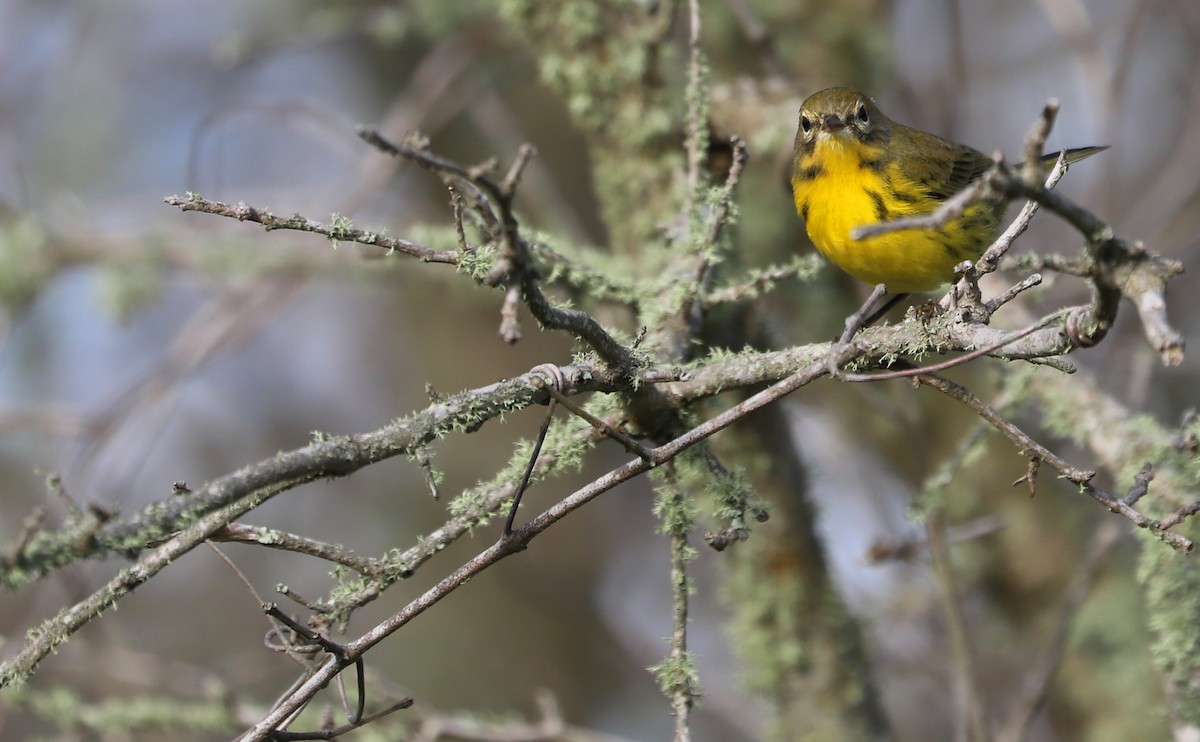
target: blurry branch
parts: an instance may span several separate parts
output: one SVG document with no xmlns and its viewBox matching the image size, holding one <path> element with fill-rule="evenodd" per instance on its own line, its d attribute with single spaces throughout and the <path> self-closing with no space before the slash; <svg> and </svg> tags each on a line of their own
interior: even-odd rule
<svg viewBox="0 0 1200 742">
<path fill-rule="evenodd" d="M 18 432 L 35 432 L 51 436 L 74 437 L 82 435 L 90 431 L 95 426 L 86 416 L 62 407 L 52 406 L 32 410 L 18 411 L 9 411 L 0 413 L 0 436 Z"/>
<path fill-rule="evenodd" d="M 1077 71 L 1088 97 L 1099 106 L 1102 120 L 1112 120 L 1114 70 L 1105 52 L 1100 33 L 1089 16 L 1087 4 L 1076 0 L 1038 0 L 1036 4 L 1041 8 L 1067 48 L 1071 51 L 1075 59 Z"/>
<path fill-rule="evenodd" d="M 988 742 L 991 738 L 988 710 L 980 686 L 967 627 L 961 604 L 961 598 L 952 566 L 944 519 L 940 511 L 926 518 L 925 529 L 927 545 L 938 584 L 938 592 L 949 631 L 950 646 L 956 677 L 953 686 L 960 702 L 962 717 L 955 722 L 965 728 L 967 738 L 973 742 Z"/>
<path fill-rule="evenodd" d="M 815 255 L 798 255 L 789 263 L 750 271 L 746 279 L 736 284 L 713 289 L 702 297 L 702 302 L 705 309 L 709 309 L 725 304 L 743 302 L 754 299 L 771 290 L 778 282 L 791 278 L 805 279 L 815 274 L 821 264 Z"/>
<path fill-rule="evenodd" d="M 701 180 L 709 144 L 708 106 L 709 100 L 707 65 L 701 46 L 701 16 L 699 0 L 687 0 L 688 61 L 685 103 L 686 194 L 683 212 L 689 223 L 688 257 L 692 261 L 690 289 L 680 305 L 680 329 L 687 339 L 664 337 L 667 352 L 685 358 L 687 341 L 698 336 L 704 317 L 697 300 L 711 280 L 712 258 L 733 209 L 732 200 L 748 156 L 744 142 L 734 136 L 732 165 L 707 219 L 707 229 L 701 232 Z M 694 525 L 696 499 L 685 497 L 673 467 L 669 467 L 660 479 L 656 512 L 661 522 L 660 530 L 671 540 L 670 568 L 672 604 L 672 631 L 668 658 L 653 669 L 665 698 L 669 700 L 675 719 L 674 742 L 687 742 L 691 739 L 690 714 L 700 690 L 693 658 L 687 650 L 689 582 L 686 570 L 687 562 L 694 558 L 694 551 L 687 543 L 687 537 Z"/>
<path fill-rule="evenodd" d="M 462 36 L 452 36 L 439 42 L 426 54 L 422 56 L 403 87 L 382 114 L 379 127 L 385 136 L 402 136 L 405 132 L 414 130 L 438 132 L 453 118 L 472 108 L 480 96 L 488 93 L 486 86 L 469 74 L 479 59 L 480 48 Z M 365 201 L 376 196 L 395 175 L 402 165 L 399 161 L 379 158 L 365 151 L 344 187 L 348 192 L 344 202 L 345 211 L 353 211 Z"/>
<path fill-rule="evenodd" d="M 720 242 L 723 231 L 729 225 L 734 207 L 733 202 L 736 187 L 740 181 L 748 156 L 745 142 L 736 136 L 731 139 L 732 151 L 732 163 L 723 186 L 714 194 L 715 202 L 707 216 L 707 223 L 698 239 L 693 236 L 694 264 L 690 281 L 695 287 L 682 302 L 681 314 L 688 323 L 693 335 L 699 332 L 704 309 L 711 303 L 705 297 L 712 279 L 712 271 L 715 254 L 713 250 Z M 698 136 L 697 148 L 708 138 Z"/>
<path fill-rule="evenodd" d="M 1008 710 L 1005 722 L 997 730 L 996 739 L 1000 742 L 1024 742 L 1037 714 L 1046 702 L 1051 678 L 1057 670 L 1066 652 L 1071 629 L 1083 603 L 1090 594 L 1098 576 L 1103 558 L 1117 542 L 1120 532 L 1114 521 L 1106 520 L 1100 524 L 1093 535 L 1091 545 L 1080 569 L 1074 576 L 1062 601 L 1057 620 L 1048 645 L 1040 654 L 1035 666 L 1016 692 L 1012 707 Z"/>
<path fill-rule="evenodd" d="M 574 124 L 586 140 L 602 217 L 613 254 L 636 259 L 649 258 L 661 244 L 661 220 L 678 213 L 679 173 L 681 169 L 679 90 L 670 83 L 674 75 L 664 68 L 664 50 L 675 42 L 680 0 L 647 3 L 636 0 L 607 0 L 584 3 L 582 13 L 564 12 L 560 5 L 539 0 L 513 0 L 500 4 L 500 16 L 512 33 L 523 40 L 523 49 L 537 58 L 541 81 L 565 102 Z"/>
<path fill-rule="evenodd" d="M 93 472 L 107 450 L 119 449 L 115 442 L 132 421 L 141 420 L 149 422 L 149 412 L 178 392 L 180 382 L 205 364 L 249 340 L 287 306 L 303 284 L 295 275 L 263 276 L 252 284 L 236 284 L 223 286 L 200 306 L 177 331 L 163 354 L 152 368 L 136 379 L 101 412 L 88 421 L 88 434 L 76 472 Z M 137 461 L 120 460 L 118 464 L 126 471 L 106 473 L 117 489 L 121 482 L 132 479 L 132 468 L 138 465 Z"/>
<path fill-rule="evenodd" d="M 872 543 L 863 558 L 867 564 L 879 564 L 893 561 L 912 562 L 924 555 L 930 546 L 925 535 L 915 535 L 897 540 L 880 540 Z M 999 517 L 987 516 L 962 524 L 945 525 L 945 542 L 950 546 L 971 541 L 993 535 L 1005 527 L 1005 521 Z"/>
<path fill-rule="evenodd" d="M 766 22 L 759 16 L 749 0 L 726 0 L 726 4 L 747 41 L 759 56 L 762 64 L 767 75 L 773 77 L 787 77 L 788 68 L 778 51 L 772 34 Z"/>
<path fill-rule="evenodd" d="M 701 49 L 701 24 L 698 0 L 688 0 L 688 63 L 685 96 L 687 111 L 685 115 L 687 172 L 686 179 L 685 214 L 691 215 L 698 214 L 698 200 L 701 184 L 701 172 L 705 162 L 704 152 L 708 149 L 708 85 L 707 64 Z M 740 148 L 740 155 L 735 155 L 735 167 L 739 172 L 746 159 L 744 143 Z M 737 183 L 737 177 L 731 175 L 731 183 Z"/>
<path fill-rule="evenodd" d="M 54 686 L 41 688 L 15 687 L 5 689 L 4 700 L 6 716 L 11 712 L 24 715 L 26 719 L 38 719 L 60 732 L 55 739 L 104 739 L 112 736 L 118 728 L 126 738 L 137 737 L 153 738 L 169 728 L 176 738 L 224 738 L 237 730 L 236 713 L 228 699 L 215 694 L 201 700 L 183 700 L 173 694 L 156 689 L 143 691 L 132 697 L 112 695 L 102 699 L 88 699 L 68 687 Z"/>
<path fill-rule="evenodd" d="M 640 299 L 641 282 L 630 275 L 615 275 L 610 266 L 607 270 L 587 264 L 585 260 L 573 258 L 558 251 L 539 239 L 530 243 L 530 250 L 548 264 L 549 270 L 543 278 L 546 284 L 560 284 L 568 288 L 573 295 L 586 296 L 597 301 L 609 300 L 635 307 Z"/>
<path fill-rule="evenodd" d="M 443 739 L 461 740 L 472 742 L 631 742 L 625 738 L 613 736 L 575 727 L 566 723 L 557 701 L 551 693 L 542 690 L 536 696 L 539 718 L 532 722 L 490 721 L 462 718 L 451 715 L 425 712 L 414 730 L 409 730 L 408 742 L 436 742 Z"/>
</svg>

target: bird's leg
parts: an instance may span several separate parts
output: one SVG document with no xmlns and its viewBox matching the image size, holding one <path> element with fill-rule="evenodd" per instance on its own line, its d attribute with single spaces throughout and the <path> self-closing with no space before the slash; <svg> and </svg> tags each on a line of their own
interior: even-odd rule
<svg viewBox="0 0 1200 742">
<path fill-rule="evenodd" d="M 844 331 L 837 341 L 837 345 L 842 346 L 849 344 L 854 335 L 863 327 L 878 318 L 881 311 L 885 311 L 893 305 L 894 300 L 889 300 L 880 311 L 876 311 L 876 307 L 880 305 L 886 293 L 886 288 L 883 283 L 875 286 L 871 294 L 861 307 L 846 318 Z"/>
<path fill-rule="evenodd" d="M 845 328 L 841 336 L 834 341 L 826 360 L 829 372 L 833 376 L 837 376 L 843 354 L 850 348 L 853 337 L 867 322 L 878 314 L 876 307 L 880 305 L 886 293 L 886 285 L 880 284 L 874 288 L 872 293 L 865 303 L 845 320 Z M 891 301 L 883 309 L 891 307 Z"/>
<path fill-rule="evenodd" d="M 862 327 L 869 327 L 879 320 L 889 312 L 898 304 L 909 296 L 907 292 L 893 295 L 875 311 L 862 323 Z"/>
</svg>

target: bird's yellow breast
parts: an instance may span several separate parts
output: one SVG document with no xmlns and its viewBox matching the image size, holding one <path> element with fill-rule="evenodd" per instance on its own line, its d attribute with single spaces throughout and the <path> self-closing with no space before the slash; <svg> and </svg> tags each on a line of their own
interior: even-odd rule
<svg viewBox="0 0 1200 742">
<path fill-rule="evenodd" d="M 884 283 L 891 292 L 928 292 L 953 279 L 955 264 L 978 257 L 995 231 L 996 219 L 979 206 L 940 230 L 905 230 L 856 241 L 849 234 L 857 227 L 931 211 L 940 204 L 917 184 L 906 178 L 894 162 L 889 162 L 882 149 L 847 137 L 829 136 L 815 142 L 812 151 L 799 157 L 791 180 L 796 209 L 805 220 L 808 235 L 818 250 L 843 270 L 870 284 Z"/>
</svg>

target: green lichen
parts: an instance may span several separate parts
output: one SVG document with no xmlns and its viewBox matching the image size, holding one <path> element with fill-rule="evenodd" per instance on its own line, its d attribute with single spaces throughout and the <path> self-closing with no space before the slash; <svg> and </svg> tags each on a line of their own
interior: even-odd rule
<svg viewBox="0 0 1200 742">
<path fill-rule="evenodd" d="M 217 735 L 226 736 L 238 728 L 232 708 L 221 699 L 194 701 L 155 695 L 141 694 L 125 698 L 114 698 L 98 703 L 90 703 L 67 689 L 54 687 L 32 690 L 11 686 L 0 699 L 9 708 L 39 719 L 66 734 L 73 736 L 83 733 L 99 735 L 159 734 L 182 735 Z"/>
<path fill-rule="evenodd" d="M 10 312 L 18 312 L 30 304 L 38 295 L 53 275 L 55 267 L 49 253 L 50 248 L 49 237 L 40 222 L 28 216 L 0 224 L 0 305 Z"/>
<path fill-rule="evenodd" d="M 532 46 L 538 58 L 541 78 L 562 97 L 571 115 L 587 139 L 594 166 L 596 185 L 614 248 L 620 253 L 641 254 L 656 241 L 657 221 L 676 197 L 672 183 L 682 161 L 679 134 L 682 130 L 680 102 L 660 83 L 658 65 L 666 49 L 661 45 L 661 17 L 655 15 L 658 6 L 633 0 L 598 0 L 594 2 L 547 3 L 536 0 L 505 0 L 501 5 L 501 17 Z"/>
<path fill-rule="evenodd" d="M 465 491 L 451 501 L 449 511 L 452 516 L 459 518 L 471 518 L 475 525 L 484 525 L 495 513 L 490 504 L 492 494 L 506 487 L 513 486 L 520 482 L 529 463 L 534 443 L 531 439 L 522 439 L 516 443 L 507 465 L 493 477 Z M 588 440 L 590 424 L 580 418 L 572 417 L 554 422 L 548 431 L 539 458 L 541 469 L 535 471 L 530 480 L 530 485 L 562 472 L 577 470 L 582 464 L 584 454 L 596 444 Z M 586 407 L 595 415 L 599 415 L 590 402 Z"/>
<path fill-rule="evenodd" d="M 669 698 L 684 695 L 690 698 L 695 698 L 699 696 L 699 676 L 695 664 L 694 655 L 688 651 L 678 655 L 669 657 L 659 664 L 651 667 L 650 671 L 654 676 L 662 693 Z"/>
<path fill-rule="evenodd" d="M 331 214 L 328 230 L 328 238 L 333 243 L 334 249 L 337 249 L 341 241 L 351 239 L 351 233 L 354 229 L 352 221 L 347 217 L 335 212 Z"/>
</svg>

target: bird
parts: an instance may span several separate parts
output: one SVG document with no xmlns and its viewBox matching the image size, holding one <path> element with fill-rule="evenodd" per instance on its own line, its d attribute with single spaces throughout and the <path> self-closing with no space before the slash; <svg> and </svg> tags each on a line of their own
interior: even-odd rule
<svg viewBox="0 0 1200 742">
<path fill-rule="evenodd" d="M 977 260 L 997 235 L 1006 205 L 1000 202 L 978 201 L 937 229 L 905 229 L 856 240 L 850 234 L 856 227 L 929 213 L 979 178 L 993 165 L 993 159 L 975 149 L 890 120 L 871 98 L 849 87 L 832 87 L 812 94 L 801 104 L 791 180 L 795 209 L 804 221 L 811 242 L 824 256 L 847 273 L 871 285 L 883 284 L 890 293 L 902 294 L 933 291 L 953 280 L 956 266 L 966 260 Z M 1108 148 L 1100 146 L 1065 150 L 1068 164 Z M 1048 171 L 1060 155 L 1054 154 L 1041 158 Z"/>
</svg>

